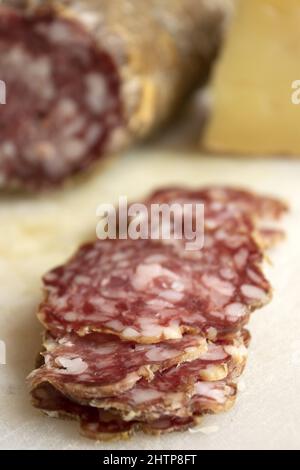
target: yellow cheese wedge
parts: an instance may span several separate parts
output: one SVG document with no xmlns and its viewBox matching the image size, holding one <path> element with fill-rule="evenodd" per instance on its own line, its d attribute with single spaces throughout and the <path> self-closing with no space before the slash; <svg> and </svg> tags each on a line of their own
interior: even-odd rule
<svg viewBox="0 0 300 470">
<path fill-rule="evenodd" d="M 229 32 L 223 52 L 216 67 L 212 83 L 213 111 L 204 135 L 203 147 L 212 152 L 240 154 L 267 155 L 300 155 L 300 0 L 239 0 L 235 18 Z"/>
</svg>

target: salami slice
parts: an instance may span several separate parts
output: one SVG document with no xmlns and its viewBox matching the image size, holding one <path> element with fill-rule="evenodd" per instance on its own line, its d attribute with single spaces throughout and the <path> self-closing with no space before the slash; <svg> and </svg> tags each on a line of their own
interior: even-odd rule
<svg viewBox="0 0 300 470">
<path fill-rule="evenodd" d="M 257 223 L 264 220 L 278 220 L 288 209 L 287 204 L 280 200 L 272 197 L 261 195 L 242 189 L 231 187 L 211 186 L 198 189 L 191 189 L 180 187 L 161 188 L 152 193 L 147 199 L 147 204 L 152 204 L 156 203 L 163 204 L 178 203 L 182 204 L 190 202 L 199 203 L 203 203 L 208 207 L 209 213 L 212 211 L 216 213 L 220 212 L 223 217 L 229 213 L 239 215 L 245 215 L 251 218 Z M 229 211 L 224 213 L 224 210 Z"/>
<path fill-rule="evenodd" d="M 71 401 L 56 389 L 49 384 L 44 383 L 34 390 L 32 397 L 34 406 L 42 411 L 50 417 L 57 418 L 67 418 L 79 421 L 82 434 L 92 439 L 106 441 L 111 440 L 126 439 L 134 432 L 134 423 L 127 423 L 119 418 L 118 416 L 114 416 L 108 412 L 87 406 L 84 406 Z"/>
<path fill-rule="evenodd" d="M 156 419 L 149 421 L 125 421 L 118 415 L 105 410 L 79 404 L 68 399 L 49 384 L 43 384 L 34 391 L 33 400 L 34 405 L 51 417 L 67 417 L 72 419 L 76 419 L 80 422 L 81 432 L 87 437 L 97 440 L 108 440 L 125 439 L 131 436 L 135 432 L 140 430 L 146 433 L 158 435 L 175 431 L 185 430 L 200 423 L 202 415 L 200 402 L 202 402 L 200 396 L 194 398 L 194 405 L 195 412 L 193 416 L 185 417 L 181 417 L 169 415 L 163 415 Z M 232 405 L 236 391 L 236 386 L 228 386 L 226 405 L 224 404 L 223 408 L 218 407 L 218 411 L 224 411 Z M 210 392 L 213 398 L 208 399 L 213 402 L 219 394 L 222 387 L 220 383 L 215 383 L 215 393 Z"/>
<path fill-rule="evenodd" d="M 81 338 L 73 334 L 71 334 L 55 339 L 48 334 L 44 344 L 45 348 L 44 357 L 45 365 L 31 373 L 29 379 L 31 388 L 35 388 L 44 381 L 49 383 L 66 395 L 76 397 L 82 400 L 89 400 L 106 396 L 113 396 L 132 388 L 143 376 L 146 380 L 152 380 L 156 371 L 163 370 L 173 366 L 177 366 L 184 361 L 190 361 L 202 355 L 207 349 L 206 341 L 201 337 L 187 335 L 179 340 L 173 340 L 155 345 L 141 345 L 120 341 L 117 337 L 99 334 L 93 334 L 88 337 Z"/>
<path fill-rule="evenodd" d="M 132 393 L 128 392 L 125 397 L 121 396 L 114 400 L 105 399 L 101 403 L 96 400 L 91 402 L 92 406 L 109 411 L 116 412 L 126 421 L 140 421 L 144 422 L 155 421 L 162 416 L 174 416 L 182 418 L 192 417 L 195 415 L 217 413 L 228 410 L 233 404 L 236 397 L 236 385 L 224 380 L 209 382 L 199 380 L 184 391 L 158 391 L 158 387 L 151 383 L 146 388 L 145 383 L 137 385 Z M 166 377 L 171 381 L 168 385 L 169 389 L 175 377 Z"/>
<path fill-rule="evenodd" d="M 201 417 L 185 418 L 181 418 L 170 416 L 164 416 L 154 421 L 148 422 L 125 422 L 119 419 L 115 416 L 108 413 L 106 414 L 100 411 L 99 415 L 86 415 L 81 421 L 81 431 L 84 436 L 92 439 L 112 441 L 110 440 L 129 439 L 135 431 L 142 431 L 146 434 L 158 436 L 173 432 L 184 431 L 199 424 Z"/>
<path fill-rule="evenodd" d="M 126 421 L 139 421 L 146 422 L 159 420 L 161 416 L 170 416 L 186 418 L 205 413 L 217 413 L 231 406 L 235 398 L 237 388 L 230 382 L 241 375 L 248 355 L 244 342 L 244 338 L 248 338 L 248 332 L 244 331 L 233 340 L 224 340 L 218 344 L 209 344 L 207 352 L 202 354 L 198 359 L 175 366 L 163 372 L 157 372 L 150 382 L 144 379 L 133 385 L 127 392 L 116 394 L 116 387 L 109 387 L 116 396 L 100 399 L 104 395 L 103 388 L 98 385 L 104 380 L 101 376 L 101 372 L 95 371 L 95 377 L 92 376 L 91 366 L 88 370 L 78 372 L 76 377 L 60 375 L 62 371 L 54 367 L 55 360 L 52 355 L 50 368 L 49 360 L 45 354 L 45 365 L 30 376 L 32 397 L 36 398 L 44 394 L 43 390 L 48 390 L 50 385 L 71 401 L 84 406 L 101 409 L 120 416 Z M 55 355 L 57 366 L 67 360 L 71 360 L 65 351 L 60 351 L 65 357 L 61 358 L 58 351 Z M 118 367 L 111 364 L 111 370 L 118 374 Z M 102 360 L 106 363 L 105 355 Z M 94 362 L 94 369 L 98 362 Z M 108 392 L 107 386 L 104 393 Z"/>
<path fill-rule="evenodd" d="M 1 187 L 16 185 L 37 189 L 58 184 L 73 173 L 83 170 L 102 155 L 119 149 L 130 142 L 146 135 L 168 118 L 186 95 L 203 81 L 220 43 L 224 24 L 231 6 L 231 0 L 214 0 L 208 3 L 203 0 L 125 0 L 46 0 L 42 1 L 22 0 L 2 0 L 0 8 L 0 75 L 7 88 L 7 103 L 0 113 L 0 167 Z"/>
<path fill-rule="evenodd" d="M 123 394 L 99 400 L 95 399 L 90 402 L 91 405 L 111 411 L 120 413 L 126 421 L 133 420 L 147 421 L 157 419 L 162 415 L 169 415 L 183 417 L 188 417 L 198 413 L 218 412 L 232 405 L 236 392 L 235 387 L 231 385 L 232 381 L 241 375 L 245 365 L 247 356 L 247 350 L 244 344 L 242 334 L 234 340 L 221 344 L 210 344 L 207 352 L 194 361 L 184 363 L 165 371 L 157 373 L 152 381 L 148 382 L 143 379 L 132 388 Z M 76 396 L 71 396 L 76 402 Z"/>
<path fill-rule="evenodd" d="M 154 435 L 159 436 L 163 434 L 167 434 L 173 432 L 185 431 L 189 429 L 194 426 L 198 425 L 201 421 L 201 417 L 185 418 L 181 418 L 169 416 L 163 417 L 162 417 L 157 420 L 147 423 L 140 423 L 139 428 L 146 434 Z"/>
<path fill-rule="evenodd" d="M 161 417 L 157 420 L 147 423 L 146 422 L 124 421 L 118 416 L 107 411 L 91 407 L 81 405 L 71 401 L 51 386 L 44 384 L 34 391 L 33 404 L 50 417 L 75 419 L 79 421 L 82 434 L 86 437 L 96 440 L 103 441 L 109 441 L 123 439 L 127 439 L 136 431 L 141 430 L 146 433 L 158 435 L 175 431 L 184 430 L 199 423 L 200 417 L 186 418 L 181 418 L 170 416 L 165 416 Z"/>
<path fill-rule="evenodd" d="M 184 431 L 196 425 L 201 421 L 201 417 L 196 416 L 192 418 L 181 418 L 170 416 L 163 416 L 154 421 L 148 422 L 124 422 L 114 415 L 100 411 L 99 415 L 85 415 L 81 421 L 81 431 L 84 436 L 93 439 L 110 441 L 128 438 L 136 431 L 142 431 L 147 434 L 159 436 L 160 435 L 178 431 Z"/>
<path fill-rule="evenodd" d="M 253 193 L 254 192 L 227 187 L 220 187 L 214 186 L 201 189 L 173 188 L 163 188 L 157 190 L 147 198 L 146 203 L 149 206 L 157 204 L 164 205 L 173 205 L 173 217 L 176 218 L 176 205 L 181 211 L 188 203 L 191 207 L 190 213 L 195 216 L 195 204 L 204 204 L 205 210 L 205 233 L 220 231 L 219 236 L 231 233 L 243 233 L 251 237 L 255 234 L 256 239 L 258 240 L 262 248 L 270 248 L 284 237 L 284 233 L 280 227 L 276 226 L 276 222 L 287 212 L 288 208 L 287 204 L 278 199 Z"/>
<path fill-rule="evenodd" d="M 44 277 L 44 284 L 46 292 L 45 300 L 40 307 L 38 315 L 43 324 L 51 331 L 74 331 L 81 335 L 96 331 L 115 334 L 127 340 L 143 343 L 152 343 L 174 338 L 180 338 L 185 331 L 209 336 L 212 332 L 222 335 L 236 331 L 247 321 L 250 312 L 263 305 L 270 299 L 271 291 L 270 285 L 261 272 L 260 264 L 262 255 L 254 241 L 238 236 L 222 239 L 206 236 L 206 247 L 191 256 L 173 246 L 163 244 L 150 240 L 113 240 L 97 241 L 83 246 L 71 260 L 65 265 L 53 270 Z"/>
</svg>

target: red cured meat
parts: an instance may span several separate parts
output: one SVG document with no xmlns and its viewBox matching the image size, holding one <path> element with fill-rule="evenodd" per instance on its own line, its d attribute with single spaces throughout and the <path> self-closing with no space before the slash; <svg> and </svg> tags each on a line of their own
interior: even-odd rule
<svg viewBox="0 0 300 470">
<path fill-rule="evenodd" d="M 156 419 L 149 421 L 125 421 L 119 416 L 110 412 L 105 410 L 79 404 L 72 401 L 49 385 L 45 384 L 35 390 L 33 394 L 33 402 L 36 407 L 42 410 L 51 417 L 66 417 L 78 420 L 80 424 L 81 431 L 84 436 L 97 440 L 105 440 L 126 439 L 134 432 L 140 430 L 152 434 L 161 434 L 189 428 L 198 424 L 202 416 L 199 396 L 194 399 L 194 407 L 195 411 L 194 415 L 189 417 L 167 416 L 163 415 Z M 228 396 L 222 411 L 226 409 L 232 405 L 236 392 L 236 387 L 232 386 L 228 386 Z M 215 388 L 222 386 L 218 383 Z"/>
<path fill-rule="evenodd" d="M 150 204 L 157 203 L 182 203 L 180 204 L 195 202 L 197 203 L 202 202 L 207 206 L 209 214 L 212 210 L 215 214 L 219 212 L 221 216 L 231 213 L 238 216 L 243 215 L 256 221 L 267 219 L 275 220 L 280 218 L 287 210 L 287 205 L 281 200 L 271 197 L 257 194 L 247 190 L 223 186 L 210 186 L 199 189 L 192 189 L 181 187 L 176 187 L 162 188 L 155 191 L 146 199 L 146 203 Z"/>
<path fill-rule="evenodd" d="M 269 300 L 271 293 L 270 285 L 264 277 L 259 265 L 263 256 L 254 241 L 234 235 L 234 240 L 228 239 L 222 240 L 206 237 L 207 247 L 197 252 L 185 252 L 174 247 L 149 240 L 112 240 L 98 241 L 83 246 L 67 264 L 53 270 L 44 277 L 44 284 L 46 292 L 45 300 L 41 305 L 38 315 L 43 324 L 52 331 L 74 331 L 81 335 L 96 331 L 116 334 L 124 339 L 144 343 L 155 343 L 166 339 L 179 338 L 185 332 L 201 333 L 210 336 L 213 327 L 213 334 L 224 335 L 235 331 L 246 322 L 251 311 L 263 305 Z"/>
<path fill-rule="evenodd" d="M 139 420 L 146 421 L 157 419 L 162 415 L 170 415 L 182 417 L 192 416 L 196 412 L 203 413 L 220 411 L 230 403 L 231 404 L 236 391 L 231 382 L 241 375 L 245 365 L 247 356 L 247 350 L 245 346 L 243 336 L 247 337 L 247 331 L 232 340 L 219 344 L 209 344 L 207 353 L 202 354 L 199 358 L 156 374 L 152 381 L 148 382 L 143 379 L 128 391 L 115 397 L 100 399 L 96 398 L 90 403 L 94 406 L 115 412 L 121 413 L 125 420 Z M 74 401 L 80 398 L 73 395 Z"/>
<path fill-rule="evenodd" d="M 152 202 L 179 203 L 179 209 L 186 203 L 205 203 L 205 243 L 201 250 L 187 251 L 184 245 L 187 240 L 110 240 L 93 242 L 82 246 L 69 262 L 53 270 L 44 277 L 45 298 L 39 309 L 38 316 L 47 329 L 45 364 L 31 374 L 30 383 L 34 405 L 50 414 L 68 416 L 79 420 L 82 433 L 94 439 L 109 439 L 126 438 L 135 431 L 157 434 L 186 429 L 197 424 L 204 414 L 225 411 L 233 405 L 237 394 L 237 380 L 245 366 L 250 338 L 248 331 L 240 328 L 246 323 L 251 312 L 265 304 L 271 296 L 271 287 L 261 271 L 265 248 L 274 244 L 282 233 L 273 223 L 286 211 L 286 206 L 277 200 L 234 189 L 214 187 L 192 192 L 184 189 L 160 190 L 145 201 L 148 206 Z M 175 228 L 171 219 L 171 231 Z M 208 346 L 203 352 L 203 344 Z"/>
<path fill-rule="evenodd" d="M 84 399 L 100 398 L 106 396 L 114 396 L 131 388 L 143 377 L 147 380 L 152 380 L 156 372 L 174 366 L 178 366 L 181 362 L 193 360 L 203 354 L 207 349 L 206 341 L 198 336 L 187 335 L 181 339 L 153 345 L 140 345 L 119 340 L 116 336 L 110 336 L 95 333 L 87 337 L 81 338 L 74 334 L 55 339 L 48 335 L 44 344 L 45 349 L 44 356 L 45 365 L 30 374 L 29 380 L 32 388 L 44 382 L 50 383 L 67 395 L 73 394 Z"/>
<path fill-rule="evenodd" d="M 35 190 L 60 184 L 74 173 L 89 167 L 93 161 L 116 152 L 148 135 L 172 117 L 187 96 L 207 79 L 211 64 L 216 55 L 231 8 L 230 1 L 216 0 L 208 5 L 207 0 L 128 0 L 124 1 L 112 0 L 0 0 L 0 76 L 7 86 L 7 104 L 1 108 L 0 125 L 0 187 L 8 188 L 17 187 Z"/>
<path fill-rule="evenodd" d="M 142 430 L 147 433 L 154 434 L 159 434 L 166 433 L 178 430 L 183 430 L 198 423 L 199 417 L 187 418 L 181 418 L 169 416 L 164 416 L 157 420 L 147 423 L 131 421 L 127 422 L 123 420 L 118 416 L 104 410 L 78 404 L 70 400 L 49 385 L 44 385 L 33 392 L 33 404 L 42 410 L 48 415 L 52 417 L 65 417 L 78 420 L 80 424 L 81 432 L 84 436 L 96 440 L 112 440 L 125 439 L 131 436 L 134 431 Z"/>
<path fill-rule="evenodd" d="M 190 189 L 182 187 L 166 188 L 158 189 L 145 200 L 148 207 L 156 204 L 179 205 L 182 209 L 186 204 L 190 205 L 190 212 L 195 218 L 195 205 L 200 203 L 204 205 L 205 213 L 205 233 L 215 232 L 219 231 L 223 236 L 235 233 L 243 233 L 250 238 L 255 232 L 255 237 L 259 241 L 263 248 L 268 248 L 284 237 L 284 232 L 276 224 L 277 220 L 281 218 L 283 214 L 287 212 L 288 206 L 281 200 L 267 196 L 256 194 L 250 191 L 228 187 L 216 186 L 213 186 L 200 189 Z"/>
<path fill-rule="evenodd" d="M 0 11 L 0 77 L 7 85 L 7 105 L 1 107 L 0 120 L 1 137 L 0 148 L 0 173 L 2 185 L 19 185 L 23 187 L 38 188 L 50 186 L 61 182 L 69 175 L 85 168 L 104 151 L 111 132 L 123 122 L 119 88 L 120 86 L 118 73 L 110 56 L 96 44 L 94 40 L 78 22 L 56 17 L 48 13 L 31 16 L 22 14 L 18 11 L 1 6 Z"/>
</svg>

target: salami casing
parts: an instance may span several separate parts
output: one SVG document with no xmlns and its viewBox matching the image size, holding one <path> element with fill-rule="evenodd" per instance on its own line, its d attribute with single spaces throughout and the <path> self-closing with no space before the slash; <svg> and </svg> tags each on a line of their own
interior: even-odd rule
<svg viewBox="0 0 300 470">
<path fill-rule="evenodd" d="M 45 187 L 60 183 L 68 176 L 85 168 L 102 155 L 119 149 L 130 142 L 146 135 L 165 121 L 185 96 L 202 81 L 217 50 L 226 18 L 231 6 L 231 0 L 134 0 L 4 0 L 0 6 L 0 75 L 7 85 L 7 103 L 0 113 L 0 174 L 2 187 L 16 185 L 34 188 Z"/>
</svg>

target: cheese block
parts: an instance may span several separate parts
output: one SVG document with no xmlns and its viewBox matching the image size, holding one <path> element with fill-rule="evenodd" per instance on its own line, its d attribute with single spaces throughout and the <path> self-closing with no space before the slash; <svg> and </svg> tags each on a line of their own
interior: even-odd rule
<svg viewBox="0 0 300 470">
<path fill-rule="evenodd" d="M 256 155 L 289 155 L 300 156 L 300 0 L 238 0 L 237 11 L 224 46 L 223 52 L 215 69 L 212 81 L 212 113 L 204 135 L 202 145 L 211 152 Z"/>
</svg>

